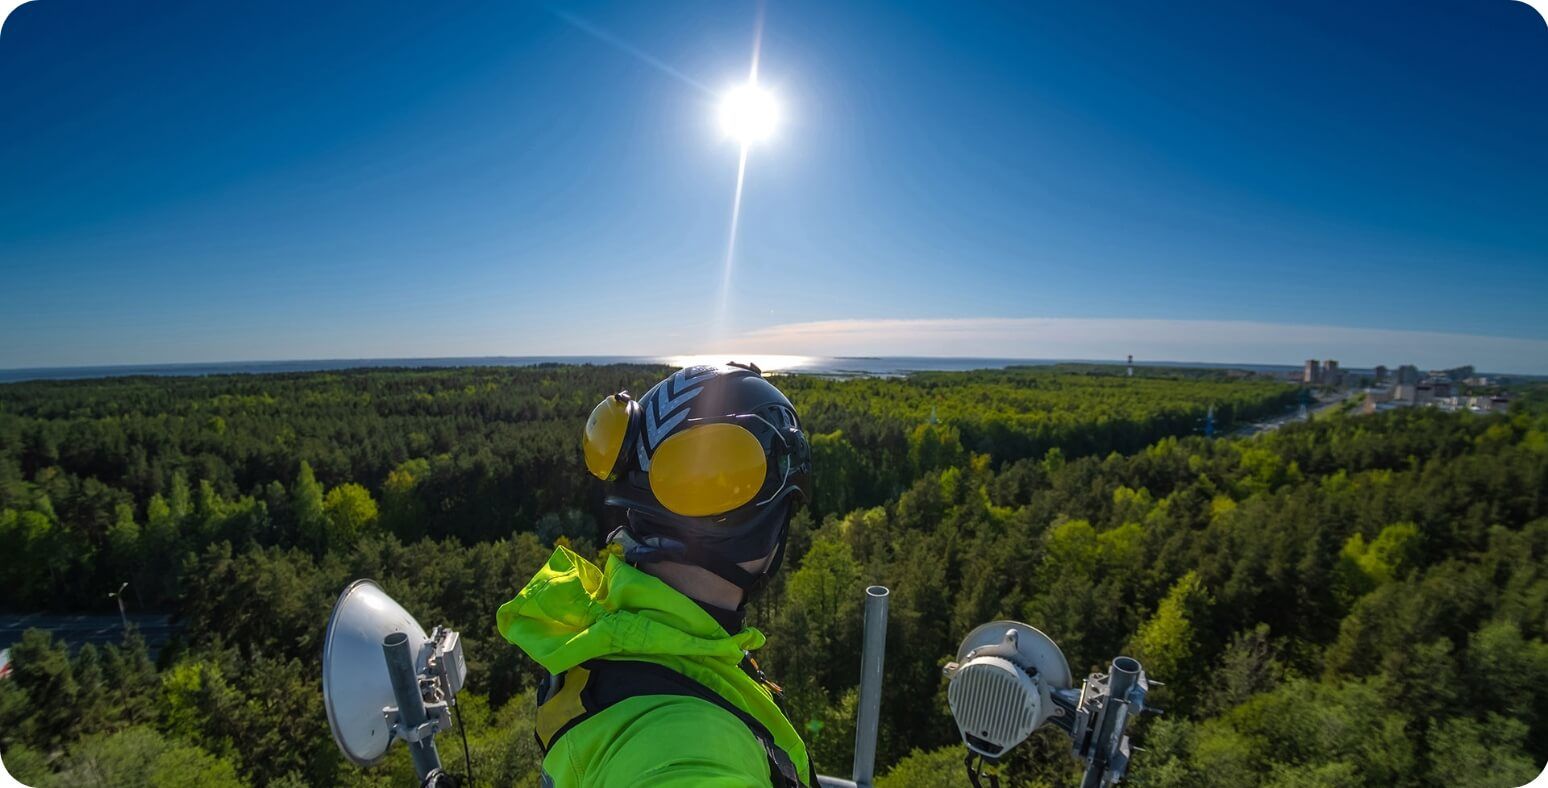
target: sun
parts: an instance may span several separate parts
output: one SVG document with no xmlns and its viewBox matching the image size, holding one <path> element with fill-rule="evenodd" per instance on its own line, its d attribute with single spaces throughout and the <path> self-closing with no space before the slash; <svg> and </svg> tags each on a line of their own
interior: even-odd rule
<svg viewBox="0 0 1548 788">
<path fill-rule="evenodd" d="M 780 119 L 778 102 L 772 94 L 753 82 L 735 88 L 724 95 L 720 103 L 719 116 L 723 133 L 743 146 L 766 141 L 774 135 Z"/>
</svg>

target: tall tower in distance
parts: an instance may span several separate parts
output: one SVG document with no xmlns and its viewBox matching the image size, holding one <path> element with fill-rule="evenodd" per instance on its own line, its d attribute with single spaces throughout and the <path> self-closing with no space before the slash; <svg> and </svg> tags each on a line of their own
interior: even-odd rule
<svg viewBox="0 0 1548 788">
<path fill-rule="evenodd" d="M 1336 360 L 1329 359 L 1324 361 L 1322 369 L 1321 381 L 1324 385 L 1333 386 L 1338 386 L 1342 385 L 1342 373 Z"/>
<path fill-rule="evenodd" d="M 1134 370 L 1133 369 L 1133 355 L 1129 354 L 1127 357 L 1127 377 L 1133 377 Z"/>
<path fill-rule="evenodd" d="M 1304 362 L 1302 380 L 1303 384 L 1309 385 L 1313 385 L 1321 382 L 1321 367 L 1317 359 L 1309 359 Z"/>
</svg>

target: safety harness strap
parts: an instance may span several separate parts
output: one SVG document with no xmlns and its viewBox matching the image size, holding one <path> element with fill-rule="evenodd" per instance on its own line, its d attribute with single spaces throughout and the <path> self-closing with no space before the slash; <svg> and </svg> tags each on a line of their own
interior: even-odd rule
<svg viewBox="0 0 1548 788">
<path fill-rule="evenodd" d="M 687 676 L 655 663 L 636 661 L 598 659 L 589 661 L 562 674 L 549 677 L 540 691 L 535 733 L 541 748 L 546 753 L 560 737 L 572 728 L 606 708 L 632 697 L 655 695 L 667 695 L 699 698 L 727 711 L 743 723 L 762 745 L 769 763 L 771 784 L 777 788 L 803 788 L 808 784 L 802 781 L 790 755 L 777 745 L 771 732 L 761 722 L 720 695 Z"/>
</svg>

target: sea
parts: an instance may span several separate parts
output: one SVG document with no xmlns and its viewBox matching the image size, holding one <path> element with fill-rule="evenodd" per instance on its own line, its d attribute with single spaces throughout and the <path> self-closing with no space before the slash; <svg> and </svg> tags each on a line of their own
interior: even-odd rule
<svg viewBox="0 0 1548 788">
<path fill-rule="evenodd" d="M 750 361 L 769 373 L 808 374 L 836 377 L 895 377 L 923 371 L 958 371 L 1061 364 L 1124 364 L 1124 360 L 937 357 L 833 357 L 754 354 L 731 356 L 707 355 L 675 356 L 513 356 L 296 360 L 25 368 L 0 370 L 0 383 L 45 380 L 63 380 L 142 376 L 196 376 L 311 372 L 371 368 L 523 367 L 547 364 L 658 364 L 678 367 L 731 360 Z M 1138 366 L 1233 369 L 1281 376 L 1299 370 L 1299 366 L 1263 364 L 1230 364 L 1168 361 L 1136 361 Z"/>
</svg>

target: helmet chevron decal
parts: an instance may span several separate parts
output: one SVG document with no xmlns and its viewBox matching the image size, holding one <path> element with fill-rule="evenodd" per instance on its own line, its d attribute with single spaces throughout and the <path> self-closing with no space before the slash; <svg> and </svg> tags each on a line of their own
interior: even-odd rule
<svg viewBox="0 0 1548 788">
<path fill-rule="evenodd" d="M 716 373 L 716 368 L 709 366 L 697 366 L 680 370 L 652 390 L 644 404 L 645 429 L 641 449 L 642 460 L 653 451 L 668 434 L 688 417 L 689 409 L 686 405 L 703 391 L 700 382 Z"/>
</svg>

